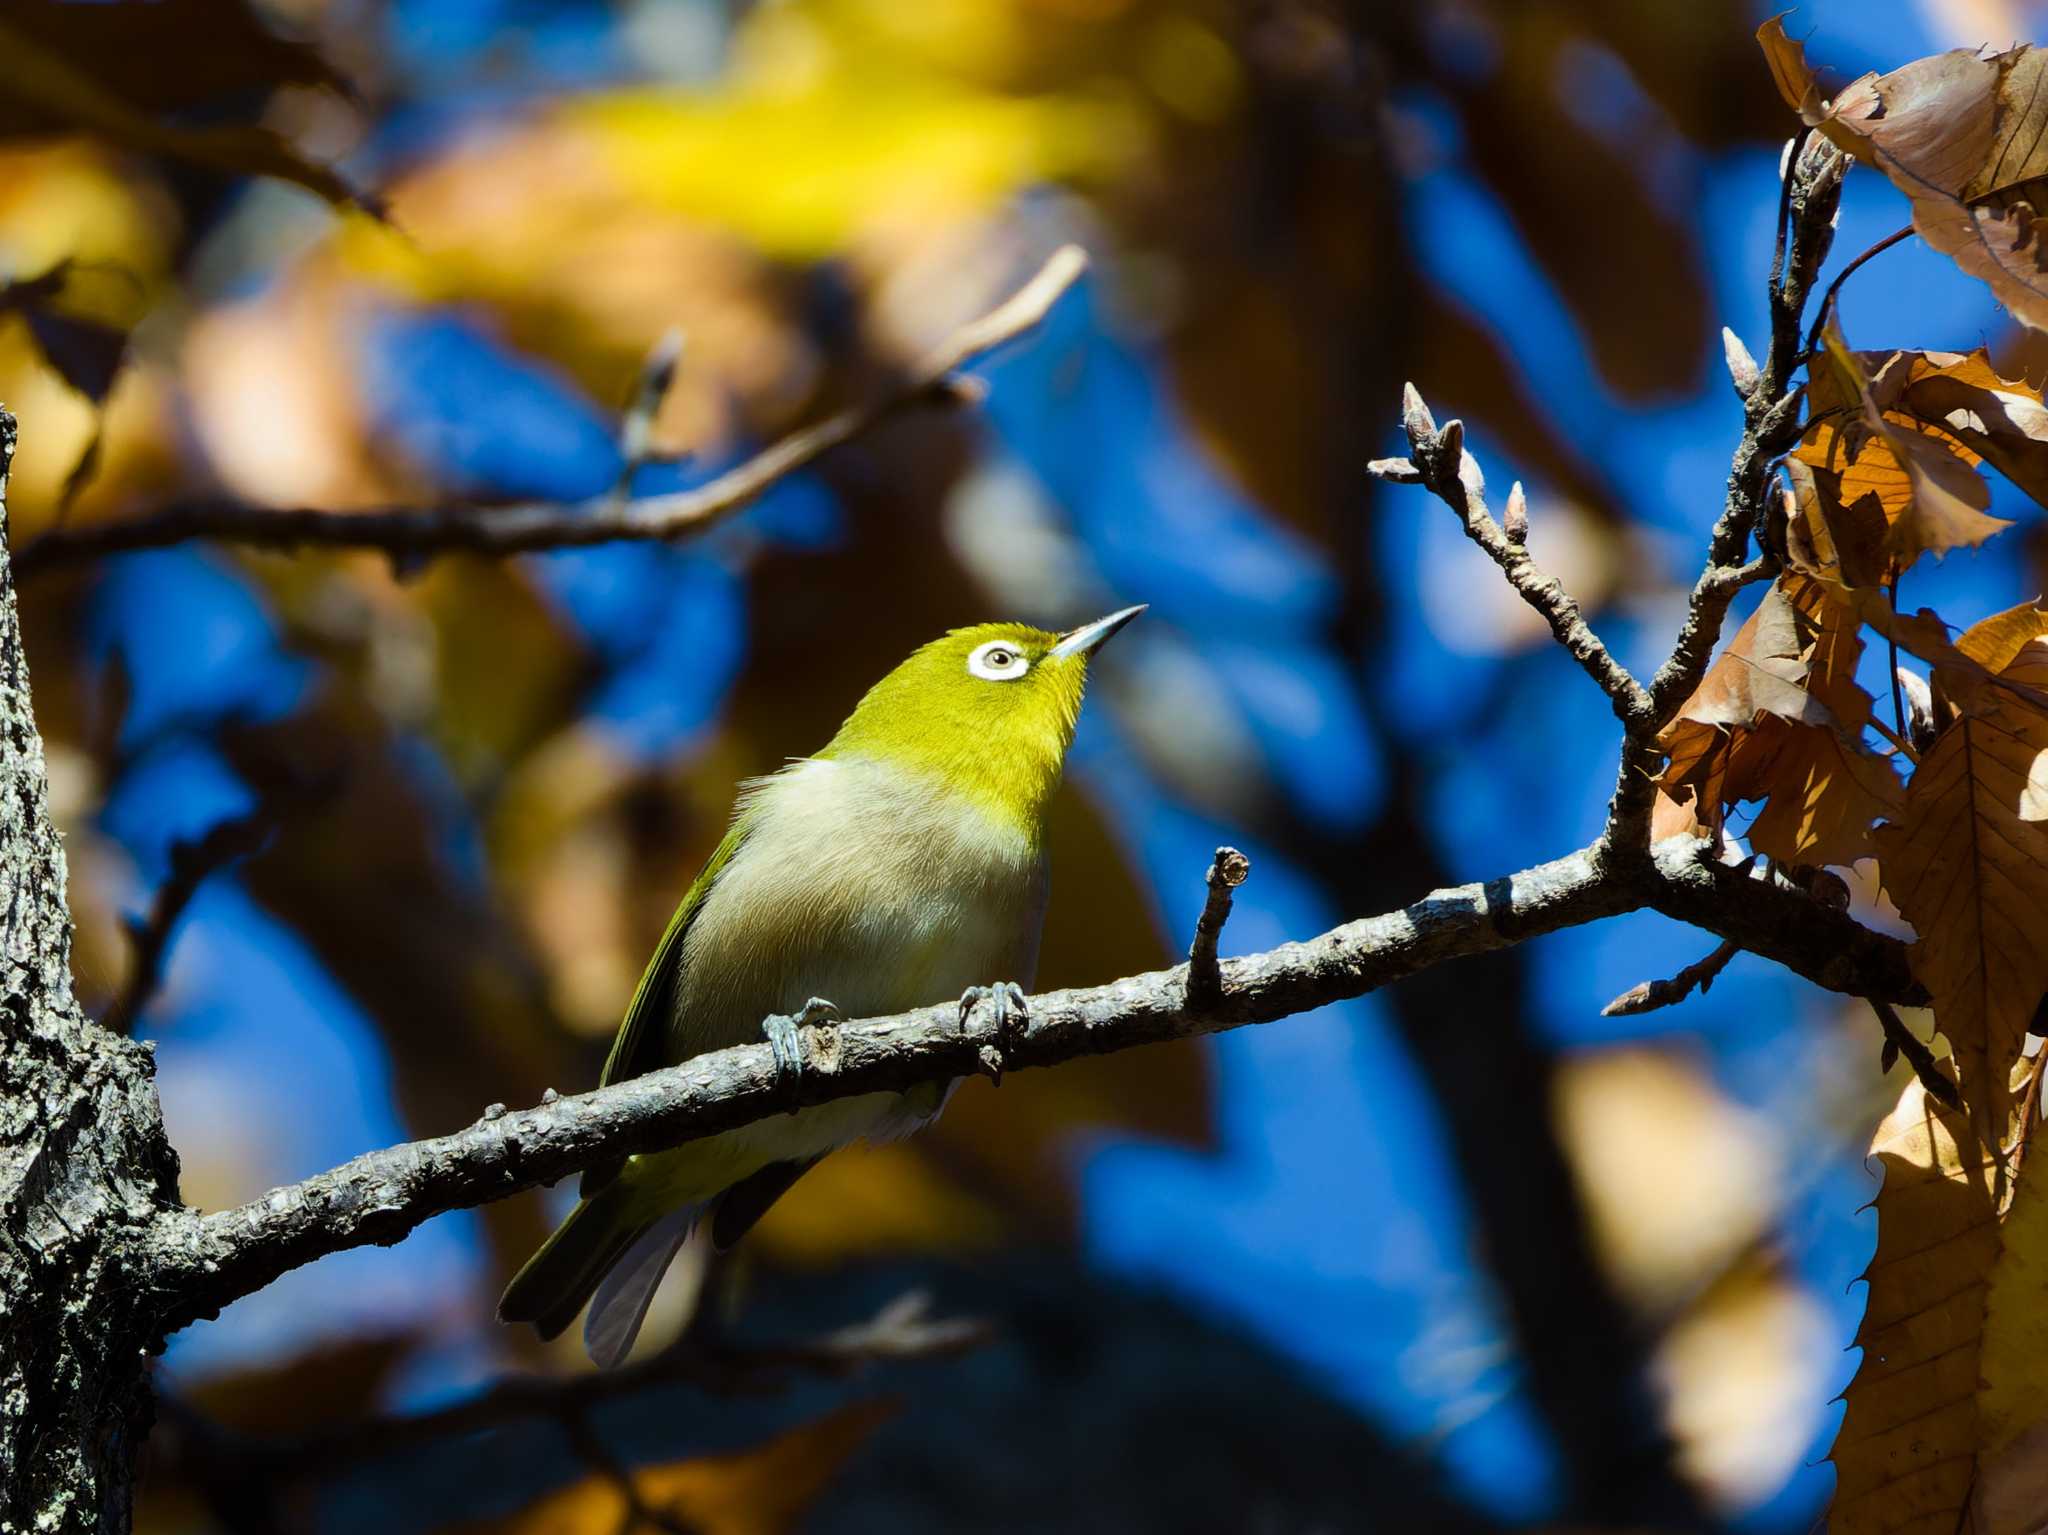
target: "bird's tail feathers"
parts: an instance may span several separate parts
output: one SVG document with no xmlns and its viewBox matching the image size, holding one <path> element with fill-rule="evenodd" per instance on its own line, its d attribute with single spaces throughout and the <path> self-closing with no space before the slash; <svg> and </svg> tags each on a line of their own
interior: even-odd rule
<svg viewBox="0 0 2048 1535">
<path fill-rule="evenodd" d="M 615 1183 L 580 1201 L 570 1214 L 511 1280 L 497 1306 L 501 1322 L 531 1322 L 544 1340 L 559 1336 L 575 1319 L 612 1268 L 654 1221 L 641 1215 L 624 1188 Z"/>
<path fill-rule="evenodd" d="M 596 1285 L 584 1331 L 586 1350 L 599 1368 L 612 1369 L 623 1363 L 637 1338 L 654 1295 L 678 1254 L 688 1248 L 679 1276 L 692 1288 L 684 1308 L 686 1315 L 695 1312 L 697 1288 L 701 1286 L 711 1253 L 708 1240 L 690 1241 L 704 1207 L 693 1205 L 669 1212 L 639 1230 L 621 1256 L 611 1261 L 610 1269 Z"/>
</svg>

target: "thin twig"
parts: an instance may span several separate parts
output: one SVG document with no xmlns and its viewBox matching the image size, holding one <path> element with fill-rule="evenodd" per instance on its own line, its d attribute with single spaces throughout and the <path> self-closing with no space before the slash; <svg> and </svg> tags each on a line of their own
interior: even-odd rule
<svg viewBox="0 0 2048 1535">
<path fill-rule="evenodd" d="M 46 533 L 24 545 L 12 558 L 18 580 L 55 565 L 211 537 L 274 550 L 310 546 L 377 550 L 407 562 L 452 551 L 498 555 L 626 540 L 665 540 L 704 532 L 746 507 L 777 483 L 900 410 L 954 390 L 956 370 L 1034 328 L 1086 269 L 1086 256 L 1077 246 L 1058 250 L 1029 282 L 996 309 L 959 329 L 875 401 L 845 409 L 780 441 L 700 487 L 621 503 L 608 492 L 580 502 L 532 501 L 487 508 L 462 503 L 356 512 L 315 509 L 268 509 L 235 502 L 201 501 L 178 505 L 144 517 Z"/>
<path fill-rule="evenodd" d="M 1956 1084 L 1940 1067 L 1939 1062 L 1927 1045 L 1914 1035 L 1890 1002 L 1879 998 L 1869 998 L 1869 1002 L 1882 1026 L 1885 1037 L 1883 1068 L 1888 1071 L 1895 1058 L 1903 1056 L 1929 1094 L 1951 1109 L 1960 1112 L 1963 1107 Z"/>
<path fill-rule="evenodd" d="M 978 1317 L 932 1317 L 930 1293 L 917 1288 L 894 1298 L 870 1318 L 818 1337 L 778 1344 L 742 1345 L 692 1334 L 681 1345 L 613 1370 L 568 1376 L 512 1376 L 467 1399 L 421 1413 L 370 1419 L 282 1444 L 251 1444 L 244 1454 L 274 1480 L 315 1477 L 434 1441 L 470 1435 L 533 1418 L 589 1413 L 604 1404 L 664 1386 L 685 1385 L 722 1396 L 761 1396 L 783 1392 L 805 1379 L 845 1379 L 875 1365 L 955 1358 L 986 1345 L 998 1334 L 994 1323 Z"/>
<path fill-rule="evenodd" d="M 1824 293 L 1805 343 L 1805 351 L 1811 355 L 1818 350 L 1823 332 L 1835 306 L 1839 292 L 1849 277 L 1871 259 L 1905 240 L 1915 232 L 1910 223 L 1876 243 L 1848 262 L 1832 281 Z"/>
<path fill-rule="evenodd" d="M 1243 885 L 1250 872 L 1250 860 L 1237 849 L 1226 846 L 1217 848 L 1212 864 L 1205 877 L 1208 892 L 1190 946 L 1186 998 L 1188 1009 L 1198 1011 L 1214 1004 L 1223 994 L 1217 945 L 1232 908 L 1234 890 Z"/>
<path fill-rule="evenodd" d="M 204 882 L 212 875 L 261 849 L 279 822 L 275 806 L 261 805 L 247 814 L 220 823 L 196 840 L 179 840 L 170 848 L 168 876 L 156 892 L 147 917 L 130 915 L 125 921 L 133 952 L 128 982 L 102 1018 L 103 1026 L 116 1034 L 129 1035 L 159 989 L 171 941 L 182 916 Z"/>
<path fill-rule="evenodd" d="M 1602 1009 L 1602 1016 L 1633 1016 L 1661 1009 L 1683 1001 L 1696 989 L 1704 996 L 1710 989 L 1713 981 L 1740 950 L 1740 946 L 1731 940 L 1725 940 L 1702 959 L 1683 968 L 1670 978 L 1642 982 L 1616 997 Z"/>
<path fill-rule="evenodd" d="M 668 456 L 655 453 L 652 445 L 654 424 L 679 368 L 684 346 L 684 332 L 673 327 L 660 338 L 644 360 L 620 424 L 618 435 L 620 470 L 611 492 L 613 502 L 623 502 L 629 497 L 632 481 L 641 468 Z"/>
<path fill-rule="evenodd" d="M 1897 733 L 1901 737 L 1907 736 L 1908 730 L 1903 689 L 1900 672 L 1896 626 L 1886 632 L 1888 664 Z M 1895 567 L 1890 573 L 1887 590 L 1890 608 L 1895 617 L 1898 612 L 1898 588 L 1900 573 Z"/>
<path fill-rule="evenodd" d="M 668 1509 L 657 1508 L 646 1501 L 632 1468 L 615 1455 L 594 1428 L 586 1411 L 578 1404 L 564 1403 L 555 1415 L 574 1453 L 595 1473 L 613 1485 L 620 1496 L 624 1511 L 618 1527 L 620 1535 L 625 1535 L 644 1526 L 663 1531 L 668 1535 L 696 1535 L 695 1527 Z"/>
<path fill-rule="evenodd" d="M 1494 561 L 1520 596 L 1543 617 L 1555 637 L 1610 699 L 1614 711 L 1625 723 L 1647 711 L 1650 702 L 1643 688 L 1606 647 L 1562 584 L 1539 567 L 1525 545 L 1495 521 L 1486 504 L 1483 477 L 1474 458 L 1463 447 L 1463 424 L 1454 418 L 1440 429 L 1413 383 L 1404 386 L 1403 426 L 1411 445 L 1410 459 L 1376 460 L 1368 468 L 1376 477 L 1396 483 L 1422 483 L 1457 514 L 1468 537 Z M 1526 514 L 1515 529 L 1526 539 Z"/>
</svg>

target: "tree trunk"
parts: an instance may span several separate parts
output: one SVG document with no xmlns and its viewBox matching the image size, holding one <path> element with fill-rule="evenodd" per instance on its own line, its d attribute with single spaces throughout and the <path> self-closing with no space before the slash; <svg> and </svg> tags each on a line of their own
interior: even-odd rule
<svg viewBox="0 0 2048 1535">
<path fill-rule="evenodd" d="M 7 545 L 4 492 L 15 439 L 15 420 L 0 409 L 0 1532 L 127 1531 L 136 1458 L 152 1418 L 147 1363 L 157 1344 L 157 1303 L 147 1277 L 128 1268 L 142 1229 L 176 1201 L 177 1162 L 163 1131 L 149 1048 L 117 1037 L 83 1017 L 72 991 L 65 855 L 49 815 L 44 750 L 33 719 Z"/>
</svg>

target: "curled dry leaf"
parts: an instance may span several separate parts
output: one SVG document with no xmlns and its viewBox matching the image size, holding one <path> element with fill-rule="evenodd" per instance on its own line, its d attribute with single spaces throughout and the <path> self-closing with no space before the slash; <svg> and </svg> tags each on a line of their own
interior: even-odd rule
<svg viewBox="0 0 2048 1535">
<path fill-rule="evenodd" d="M 1932 1100 L 1918 1078 L 1911 1080 L 1874 1137 L 1870 1153 L 1882 1164 L 1877 1249 L 1864 1275 L 1868 1297 L 1856 1340 L 1863 1357 L 1845 1396 L 1846 1412 L 1831 1453 L 1838 1485 L 1827 1523 L 1833 1535 L 1955 1531 L 1971 1495 L 1979 1446 L 1979 1376 L 1990 1351 L 1985 1299 L 2001 1254 L 2000 1219 L 2013 1188 L 1963 1117 Z M 2001 1146 L 2015 1142 L 2017 1116 L 2009 1116 Z"/>
<path fill-rule="evenodd" d="M 1849 350 L 1832 323 L 1825 333 L 1825 357 L 1811 368 L 1809 426 L 1792 460 L 1804 467 L 1794 477 L 1795 494 L 1818 522 L 1841 564 L 1841 578 L 1849 585 L 1879 585 L 1927 551 L 1937 554 L 1982 543 L 2011 524 L 1988 514 L 1990 488 L 1974 468 L 1984 454 L 1947 421 L 1951 414 L 1964 420 L 1973 436 L 1987 444 L 2010 419 L 2009 408 L 1991 398 L 1997 391 L 1972 382 L 1978 370 L 1959 367 L 1946 392 L 1910 397 L 1911 386 L 1932 383 L 1930 353 L 1857 354 Z M 2016 467 L 2036 469 L 2014 442 Z M 2037 447 L 2014 425 L 2008 435 Z M 1924 399 L 1929 417 L 1912 408 Z M 1980 374 L 2003 386 L 1985 366 Z"/>
<path fill-rule="evenodd" d="M 1872 718 L 1872 700 L 1853 678 L 1862 647 L 1856 615 L 1830 599 L 1821 584 L 1794 575 L 1774 583 L 1756 613 L 1743 627 L 1661 739 L 1670 760 L 1659 784 L 1671 807 L 1652 834 L 1687 831 L 1679 817 L 1686 808 L 1707 829 L 1719 825 L 1724 808 L 1748 799 L 1765 802 L 1748 832 L 1752 849 L 1792 864 L 1846 864 L 1871 852 L 1871 827 L 1899 805 L 1902 791 L 1892 761 L 1868 749 L 1861 736 Z"/>
<path fill-rule="evenodd" d="M 2029 606 L 1989 618 L 1959 638 L 1954 648 L 2004 685 L 1976 688 L 1964 710 L 1924 754 L 1907 788 L 1903 811 L 1876 835 L 1884 887 L 1919 936 L 1910 953 L 1914 973 L 1932 995 L 1937 1023 L 1954 1048 L 1964 1098 L 1981 1136 L 2003 1122 L 2010 1103 L 2010 1077 L 2048 982 L 2048 948 L 2038 941 L 2038 914 L 2048 907 L 2048 710 L 2041 707 L 2048 670 L 2048 611 Z"/>
<path fill-rule="evenodd" d="M 1784 100 L 1841 149 L 1880 169 L 1910 200 L 1915 231 L 1964 270 L 1986 282 L 2015 316 L 2034 328 L 2048 328 L 2048 254 L 2042 249 L 2039 209 L 2048 203 L 2048 58 L 2027 45 L 1994 55 L 1961 49 L 1923 58 L 1881 76 L 1868 73 L 1825 100 L 1800 45 L 1787 37 L 1779 17 L 1759 28 L 1758 37 Z"/>
</svg>

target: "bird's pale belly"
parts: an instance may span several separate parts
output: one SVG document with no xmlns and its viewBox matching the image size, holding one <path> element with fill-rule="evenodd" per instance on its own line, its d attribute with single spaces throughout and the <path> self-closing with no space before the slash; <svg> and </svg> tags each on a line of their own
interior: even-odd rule
<svg viewBox="0 0 2048 1535">
<path fill-rule="evenodd" d="M 986 831 L 955 809 L 876 792 L 862 781 L 858 766 L 820 763 L 791 774 L 771 790 L 790 796 L 773 834 L 749 845 L 722 876 L 689 934 L 672 1037 L 672 1060 L 761 1039 L 765 1016 L 797 1013 L 812 996 L 830 1000 L 849 1018 L 877 1016 L 958 998 L 968 988 L 1004 979 L 1030 984 L 1045 893 L 1043 870 L 1034 850 Z M 939 1111 L 951 1084 L 931 1084 L 903 1093 L 863 1095 L 772 1118 L 630 1163 L 625 1176 L 663 1207 L 698 1202 L 771 1163 L 814 1158 L 861 1138 L 886 1139 L 911 1132 Z M 808 857 L 776 844 L 783 835 L 801 837 Z M 933 878 L 935 868 L 950 871 L 942 885 Z"/>
</svg>

